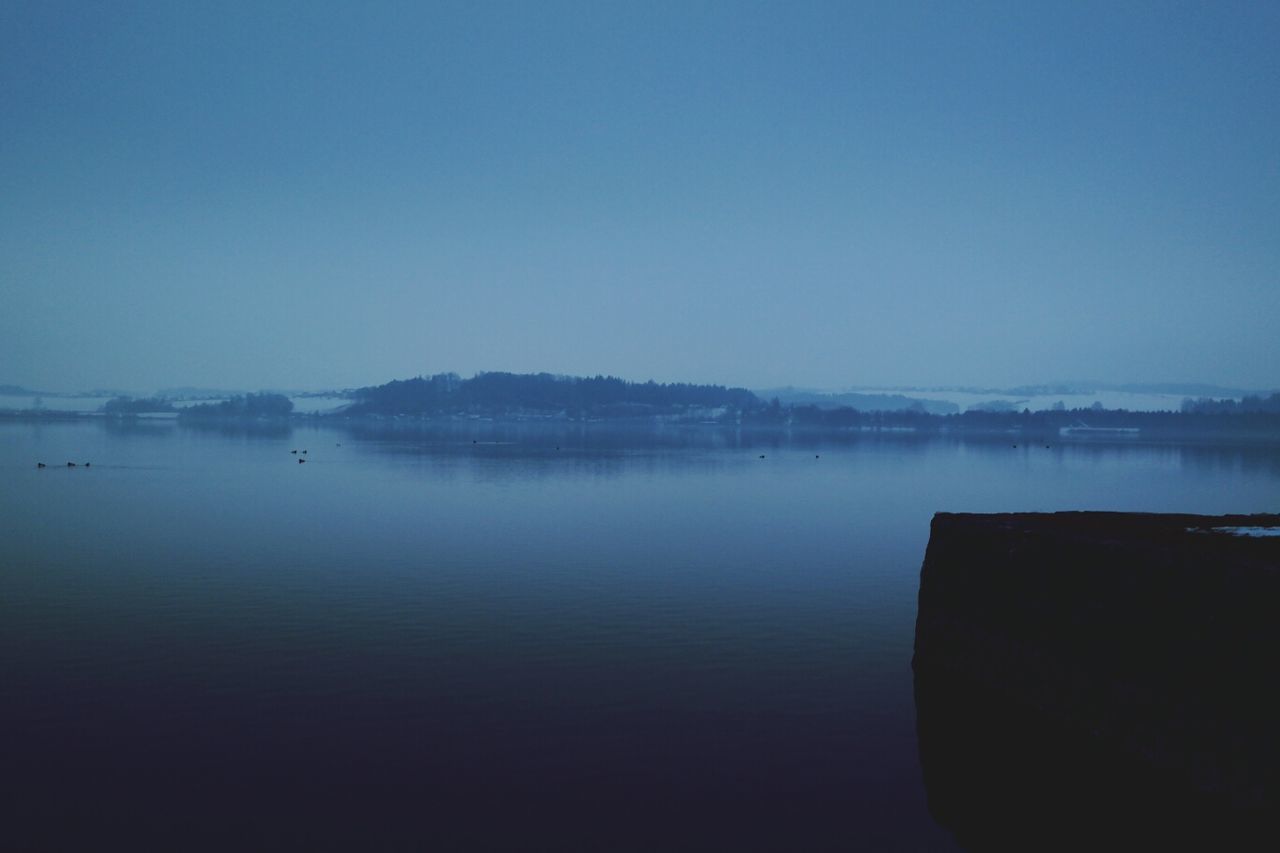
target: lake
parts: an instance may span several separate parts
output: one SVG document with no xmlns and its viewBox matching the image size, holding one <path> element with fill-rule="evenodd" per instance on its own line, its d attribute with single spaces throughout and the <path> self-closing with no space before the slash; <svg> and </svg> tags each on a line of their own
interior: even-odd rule
<svg viewBox="0 0 1280 853">
<path fill-rule="evenodd" d="M 1275 512 L 1280 504 L 1280 450 L 1275 446 L 1171 446 L 1138 441 L 1051 443 L 866 434 L 828 436 L 719 429 L 461 423 L 425 428 L 311 424 L 269 429 L 87 420 L 71 422 L 0 421 L 0 804 L 8 847 L 92 847 L 110 839 L 172 849 L 292 846 L 379 849 L 958 849 L 930 815 L 917 752 L 911 662 L 918 576 L 933 513 L 1080 509 L 1212 513 Z"/>
</svg>

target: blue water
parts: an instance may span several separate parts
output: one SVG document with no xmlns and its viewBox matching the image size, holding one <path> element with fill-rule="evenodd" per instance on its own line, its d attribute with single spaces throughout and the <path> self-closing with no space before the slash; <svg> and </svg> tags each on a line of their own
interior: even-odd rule
<svg viewBox="0 0 1280 853">
<path fill-rule="evenodd" d="M 1147 445 L 1141 442 L 1044 444 L 866 435 L 830 437 L 706 429 L 559 428 L 478 423 L 431 429 L 297 427 L 271 430 L 91 422 L 0 424 L 0 807 L 9 839 L 29 846 L 86 847 L 110 838 L 140 847 L 440 849 L 955 849 L 929 815 L 918 762 L 910 666 L 918 575 L 933 512 L 1092 509 L 1227 513 L 1280 509 L 1280 453 L 1275 448 Z"/>
</svg>

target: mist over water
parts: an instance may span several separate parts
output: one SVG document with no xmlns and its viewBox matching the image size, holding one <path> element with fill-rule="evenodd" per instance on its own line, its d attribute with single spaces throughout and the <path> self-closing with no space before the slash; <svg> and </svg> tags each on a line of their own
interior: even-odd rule
<svg viewBox="0 0 1280 853">
<path fill-rule="evenodd" d="M 264 431 L 137 423 L 74 422 L 1 424 L 0 723 L 7 758 L 0 783 L 19 811 L 18 838 L 90 839 L 105 828 L 126 837 L 226 844 L 245 838 L 420 840 L 500 847 L 531 836 L 587 846 L 776 845 L 949 849 L 950 839 L 929 817 L 917 759 L 910 665 L 919 568 L 934 511 L 1101 509 L 1222 513 L 1274 510 L 1280 497 L 1280 458 L 1273 448 L 1084 443 L 1012 448 L 1010 443 L 701 429 L 555 428 L 492 424 L 430 429 L 287 427 Z"/>
</svg>

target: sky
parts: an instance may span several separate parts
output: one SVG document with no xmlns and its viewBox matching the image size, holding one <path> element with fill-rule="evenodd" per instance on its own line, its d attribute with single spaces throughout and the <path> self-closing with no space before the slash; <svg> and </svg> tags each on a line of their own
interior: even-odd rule
<svg viewBox="0 0 1280 853">
<path fill-rule="evenodd" d="M 343 388 L 444 371 L 516 370 L 766 387 L 1009 385 L 1081 379 L 1110 382 L 1208 382 L 1255 389 L 1280 388 L 1280 3 L 1222 2 L 734 2 L 77 3 L 15 0 L 0 5 L 0 382 L 51 390 L 166 387 Z"/>
</svg>

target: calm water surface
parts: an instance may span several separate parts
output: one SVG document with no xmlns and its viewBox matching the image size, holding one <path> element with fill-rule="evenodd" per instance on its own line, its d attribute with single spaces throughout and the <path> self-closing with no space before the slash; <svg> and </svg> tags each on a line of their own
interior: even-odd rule
<svg viewBox="0 0 1280 853">
<path fill-rule="evenodd" d="M 1280 455 L 1274 448 L 1022 443 L 864 436 L 839 438 L 701 430 L 542 429 L 485 424 L 427 431 L 308 427 L 263 431 L 92 422 L 0 425 L 0 810 L 13 843 L 78 848 L 109 838 L 155 847 L 363 847 L 367 849 L 955 849 L 949 835 L 931 821 L 919 769 L 910 665 L 919 568 L 933 512 L 1092 509 L 1226 513 L 1280 509 Z"/>
</svg>

